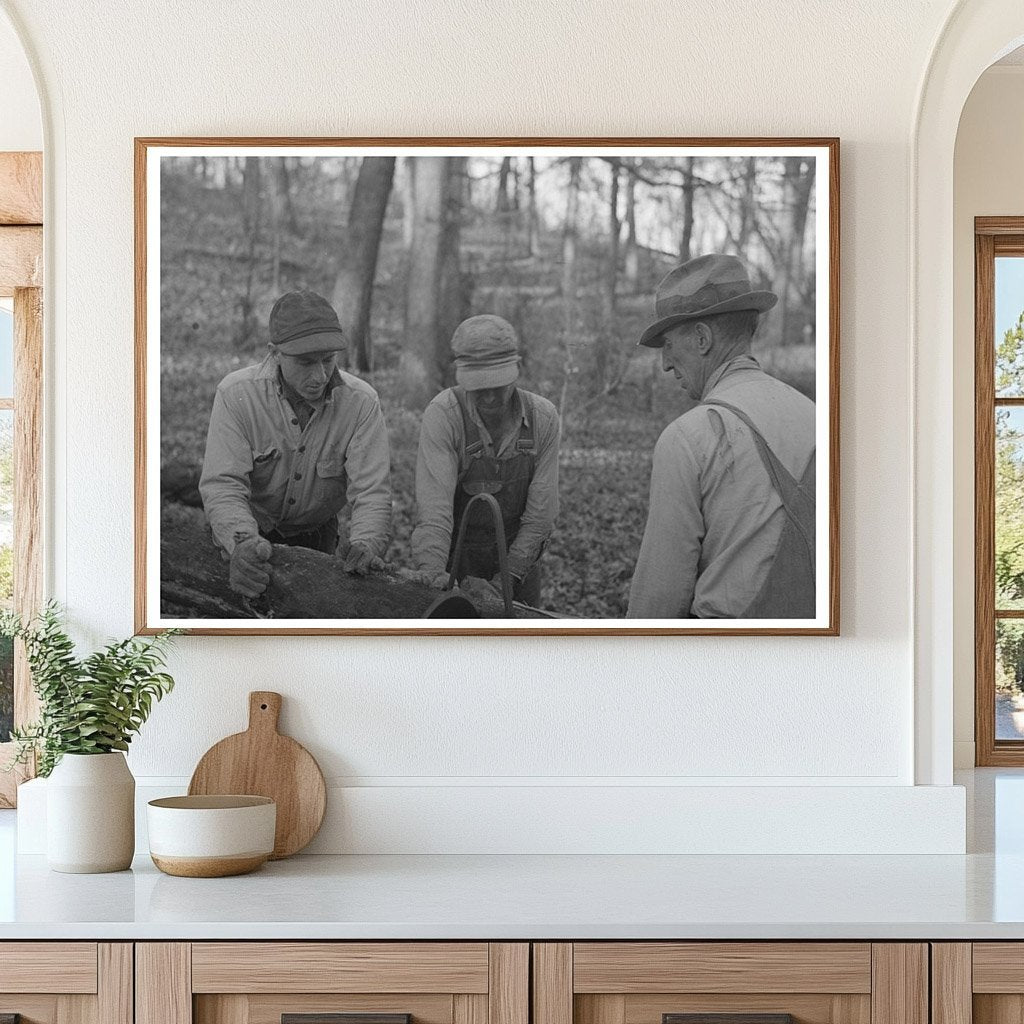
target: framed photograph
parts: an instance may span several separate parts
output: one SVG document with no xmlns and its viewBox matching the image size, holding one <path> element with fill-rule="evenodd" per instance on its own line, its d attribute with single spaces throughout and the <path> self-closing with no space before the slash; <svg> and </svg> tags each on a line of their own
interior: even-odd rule
<svg viewBox="0 0 1024 1024">
<path fill-rule="evenodd" d="M 136 627 L 141 634 L 174 626 L 200 633 L 470 634 L 837 634 L 839 629 L 838 287 L 839 277 L 839 144 L 837 139 L 384 139 L 144 138 L 136 140 Z"/>
</svg>

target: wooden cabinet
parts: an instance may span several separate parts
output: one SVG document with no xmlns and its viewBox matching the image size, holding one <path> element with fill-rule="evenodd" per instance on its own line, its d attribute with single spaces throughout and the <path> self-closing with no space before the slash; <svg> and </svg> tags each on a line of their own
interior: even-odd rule
<svg viewBox="0 0 1024 1024">
<path fill-rule="evenodd" d="M 1024 942 L 977 942 L 973 943 L 935 943 L 932 947 L 933 1005 L 934 1024 L 1015 1024 L 1024 1020 Z"/>
<path fill-rule="evenodd" d="M 533 945 L 533 1024 L 711 1024 L 704 1015 L 731 1015 L 732 1024 L 785 1024 L 789 1014 L 794 1024 L 928 1024 L 929 965 L 926 943 L 647 942 L 603 943 L 540 943 Z M 716 1017 L 716 1023 L 730 1024 L 730 1017 Z"/>
<path fill-rule="evenodd" d="M 206 943 L 139 943 L 136 948 L 136 1024 L 281 1024 L 286 1016 L 288 1024 L 400 1024 L 408 1014 L 411 1024 L 529 1024 L 529 946 L 525 943 L 447 942 L 346 943 L 342 942 L 214 942 Z"/>
<path fill-rule="evenodd" d="M 24 1024 L 132 1024 L 132 943 L 60 942 L 5 942 L 0 945 L 0 1017 L 14 1017 Z"/>
</svg>

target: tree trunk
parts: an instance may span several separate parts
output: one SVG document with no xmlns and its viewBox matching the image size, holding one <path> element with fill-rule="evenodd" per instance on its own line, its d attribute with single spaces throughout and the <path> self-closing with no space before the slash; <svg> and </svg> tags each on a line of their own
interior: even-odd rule
<svg viewBox="0 0 1024 1024">
<path fill-rule="evenodd" d="M 446 386 L 455 382 L 449 342 L 456 328 L 470 313 L 469 280 L 462 273 L 460 262 L 460 237 L 467 158 L 463 157 L 447 158 L 447 171 L 445 182 L 441 247 L 441 263 L 437 342 L 435 361 L 442 385 Z"/>
<path fill-rule="evenodd" d="M 562 244 L 562 292 L 564 316 L 563 331 L 564 362 L 563 367 L 563 381 L 559 405 L 559 411 L 564 430 L 569 381 L 575 369 L 573 355 L 577 297 L 577 277 L 576 254 L 578 208 L 582 158 L 573 156 L 569 161 L 569 179 Z"/>
<path fill-rule="evenodd" d="M 737 235 L 737 253 L 740 257 L 745 258 L 750 236 L 753 229 L 756 210 L 755 198 L 756 194 L 756 157 L 746 157 L 745 162 L 740 207 L 739 229 Z"/>
<path fill-rule="evenodd" d="M 508 186 L 511 167 L 511 157 L 507 156 L 501 159 L 499 172 L 496 202 L 496 212 L 500 214 L 509 212 L 510 204 L 508 192 Z"/>
<path fill-rule="evenodd" d="M 407 282 L 404 343 L 399 362 L 399 385 L 403 403 L 409 409 L 422 409 L 442 387 L 442 370 L 437 358 L 441 347 L 439 313 L 445 234 L 445 217 L 450 158 L 442 157 L 417 157 L 413 191 L 414 227 Z"/>
<path fill-rule="evenodd" d="M 256 326 L 254 292 L 261 224 L 261 174 L 260 157 L 246 156 L 242 165 L 242 219 L 248 247 L 248 258 L 245 291 L 238 299 L 240 322 L 235 341 L 237 349 L 243 350 L 249 347 L 255 334 Z"/>
<path fill-rule="evenodd" d="M 794 284 L 803 274 L 803 252 L 810 197 L 814 182 L 813 164 L 801 157 L 786 157 L 784 167 L 784 192 L 790 205 L 789 232 L 783 243 L 783 260 L 780 295 L 781 319 L 781 340 L 783 345 L 800 344 L 808 319 L 800 289 Z"/>
<path fill-rule="evenodd" d="M 608 227 L 609 237 L 602 292 L 602 322 L 596 338 L 595 381 L 597 394 L 606 391 L 609 382 L 608 369 L 611 348 L 617 335 L 615 327 L 619 242 L 621 226 L 618 210 L 620 166 L 616 160 L 609 163 L 610 171 L 610 185 L 608 215 Z"/>
<path fill-rule="evenodd" d="M 402 162 L 400 181 L 400 186 L 402 202 L 402 236 L 404 248 L 408 251 L 412 249 L 415 226 L 415 191 L 414 187 L 416 159 L 407 155 Z"/>
<path fill-rule="evenodd" d="M 531 257 L 535 258 L 540 255 L 539 238 L 539 224 L 536 195 L 536 175 L 535 158 L 531 156 L 528 160 L 528 252 Z"/>
<path fill-rule="evenodd" d="M 680 261 L 685 262 L 691 258 L 692 252 L 692 241 L 694 222 L 694 210 L 695 180 L 694 170 L 695 158 L 691 156 L 684 158 L 683 175 L 683 225 L 680 246 Z"/>
<path fill-rule="evenodd" d="M 626 205 L 625 218 L 627 229 L 624 260 L 624 273 L 631 290 L 636 291 L 638 286 L 639 276 L 639 249 L 636 233 L 636 179 L 627 167 L 626 188 Z"/>
<path fill-rule="evenodd" d="M 333 294 L 334 304 L 348 343 L 351 363 L 359 373 L 373 370 L 373 354 L 370 320 L 374 282 L 385 213 L 392 186 L 395 164 L 395 157 L 363 157 L 348 215 L 348 226 Z"/>
</svg>

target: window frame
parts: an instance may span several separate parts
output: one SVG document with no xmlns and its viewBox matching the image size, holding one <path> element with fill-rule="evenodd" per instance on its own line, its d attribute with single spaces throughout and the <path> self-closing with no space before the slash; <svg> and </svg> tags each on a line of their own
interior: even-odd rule
<svg viewBox="0 0 1024 1024">
<path fill-rule="evenodd" d="M 975 217 L 975 764 L 980 767 L 1024 767 L 1024 740 L 997 740 L 995 723 L 996 692 L 995 683 L 996 657 L 995 635 L 997 619 L 1017 620 L 1024 624 L 1024 610 L 997 610 L 995 606 L 995 418 L 997 408 L 1024 408 L 1024 397 L 996 399 L 995 379 L 995 259 L 1004 256 L 1024 257 L 1024 216 Z"/>
<path fill-rule="evenodd" d="M 43 304 L 42 153 L 0 153 L 0 297 L 14 299 L 14 378 L 13 399 L 14 419 L 14 608 L 24 619 L 35 615 L 42 605 L 44 572 L 43 535 Z M 15 649 L 14 680 L 14 722 L 17 727 L 32 721 L 38 716 L 38 702 L 33 689 L 23 647 L 19 642 Z M 0 743 L 0 807 L 15 807 L 18 784 L 34 775 L 34 763 L 10 772 L 3 771 L 15 754 L 14 743 Z"/>
</svg>

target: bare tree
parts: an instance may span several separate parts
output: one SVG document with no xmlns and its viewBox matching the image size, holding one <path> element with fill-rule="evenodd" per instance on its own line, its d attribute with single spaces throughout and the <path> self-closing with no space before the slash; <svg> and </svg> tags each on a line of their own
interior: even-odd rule
<svg viewBox="0 0 1024 1024">
<path fill-rule="evenodd" d="M 683 159 L 683 221 L 680 245 L 680 259 L 684 262 L 691 258 L 694 221 L 694 197 L 696 188 L 695 171 L 695 157 L 689 156 Z"/>
<path fill-rule="evenodd" d="M 247 348 L 255 334 L 255 299 L 254 294 L 261 226 L 261 175 L 260 158 L 256 156 L 246 156 L 242 164 L 242 183 L 241 196 L 243 228 L 248 244 L 248 254 L 245 293 L 238 299 L 241 320 L 236 338 L 236 348 Z"/>
<path fill-rule="evenodd" d="M 631 166 L 627 164 L 626 189 L 626 208 L 625 213 L 626 233 L 624 263 L 624 275 L 634 292 L 637 288 L 639 277 L 639 249 L 636 231 L 636 186 L 637 182 Z"/>
<path fill-rule="evenodd" d="M 407 408 L 422 408 L 442 388 L 444 368 L 448 362 L 448 338 L 443 335 L 441 287 L 446 258 L 445 245 L 452 242 L 452 231 L 445 232 L 454 158 L 438 157 L 417 158 L 414 180 L 414 227 L 406 294 L 405 339 L 399 362 L 399 383 L 403 402 Z"/>
<path fill-rule="evenodd" d="M 402 233 L 403 243 L 406 250 L 412 250 L 415 222 L 415 175 L 416 159 L 407 155 L 402 162 L 400 181 L 400 188 L 402 200 Z"/>
<path fill-rule="evenodd" d="M 467 157 L 452 157 L 447 159 L 447 170 L 443 199 L 443 220 L 441 246 L 441 268 L 439 288 L 438 332 L 436 357 L 443 384 L 451 384 L 452 363 L 450 357 L 450 339 L 459 323 L 470 314 L 470 281 L 462 272 L 460 261 L 460 238 L 465 188 Z"/>
<path fill-rule="evenodd" d="M 564 314 L 563 339 L 564 352 L 563 381 L 559 404 L 559 412 L 564 424 L 569 382 L 574 369 L 573 353 L 577 311 L 577 262 L 576 258 L 577 226 L 582 158 L 573 156 L 569 161 L 569 179 L 566 202 L 566 211 L 562 244 L 562 291 Z"/>
<path fill-rule="evenodd" d="M 531 156 L 528 159 L 528 183 L 527 187 L 528 199 L 527 224 L 528 238 L 528 251 L 530 256 L 535 258 L 540 255 L 539 240 L 539 224 L 536 193 L 536 171 L 535 158 Z"/>
<path fill-rule="evenodd" d="M 333 294 L 334 301 L 357 371 L 366 372 L 373 370 L 373 352 L 370 321 L 374 282 L 385 213 L 393 182 L 395 166 L 395 157 L 364 157 L 361 163 L 348 215 L 348 226 Z"/>
<path fill-rule="evenodd" d="M 609 161 L 610 181 L 608 212 L 608 226 L 609 238 L 603 276 L 602 299 L 602 318 L 596 340 L 595 363 L 595 383 L 598 394 L 605 392 L 608 386 L 608 366 L 610 350 L 617 332 L 615 328 L 619 245 L 621 222 L 618 211 L 620 167 L 618 160 Z"/>
<path fill-rule="evenodd" d="M 509 211 L 511 207 L 508 191 L 512 157 L 506 156 L 501 159 L 498 181 L 496 204 L 495 208 L 497 213 L 501 214 Z"/>
</svg>

